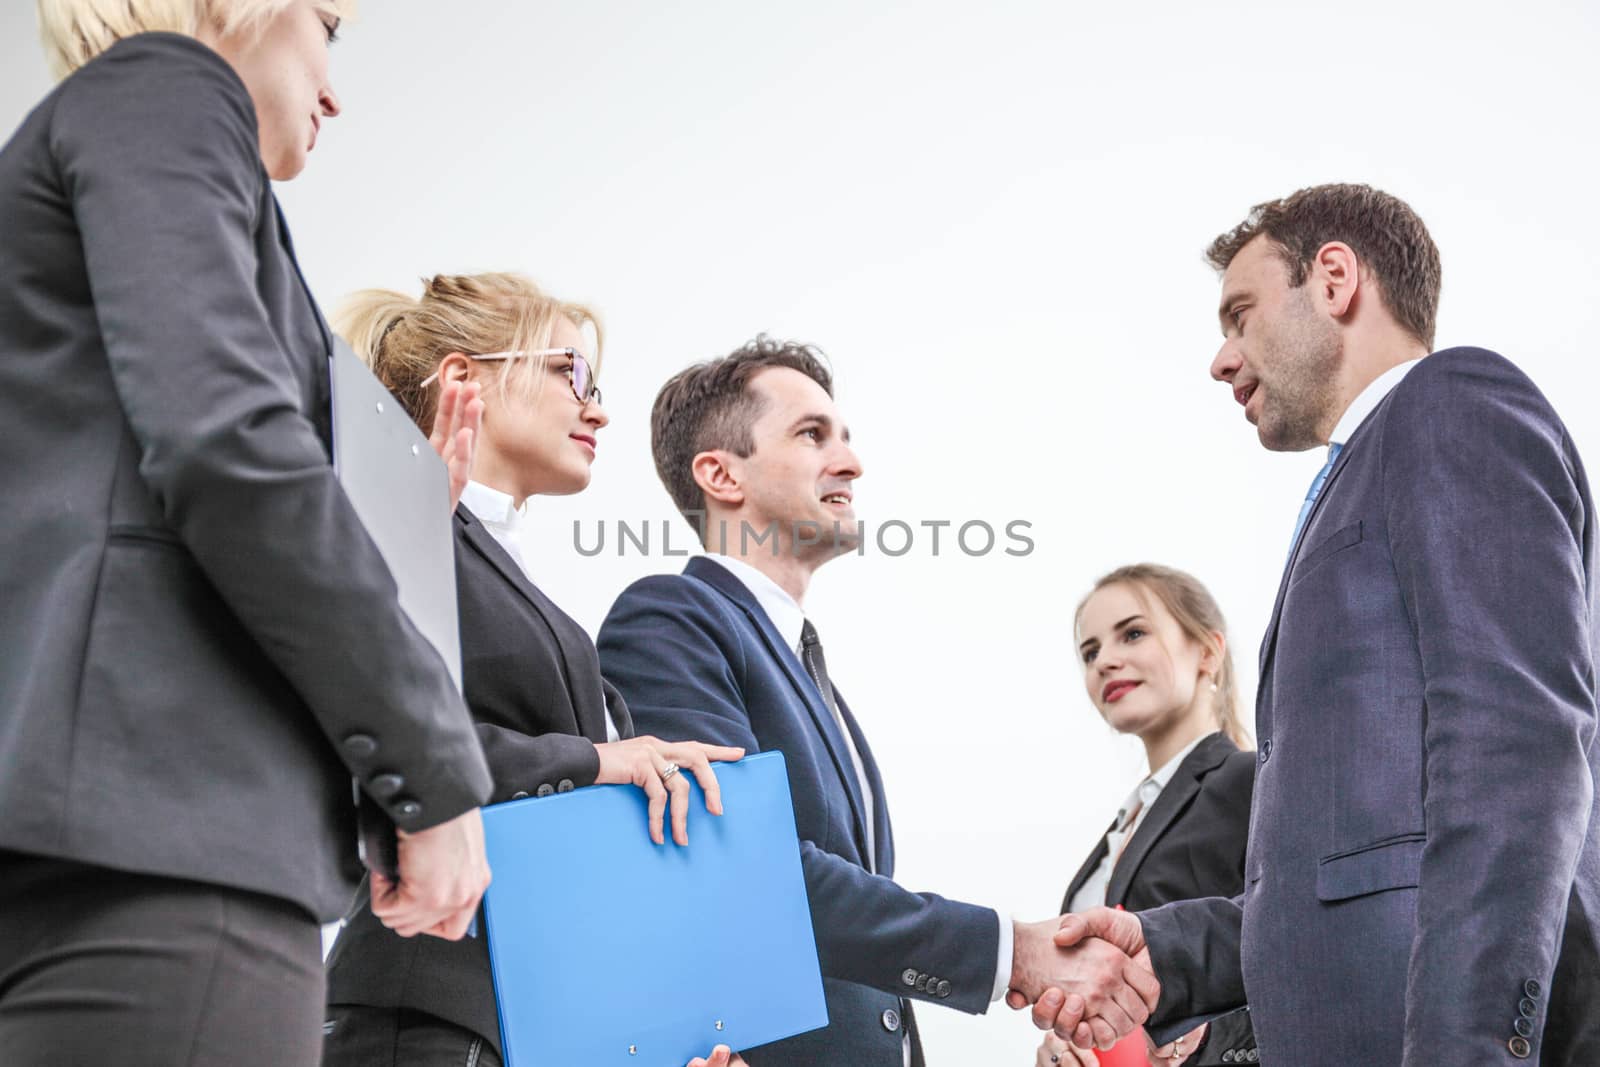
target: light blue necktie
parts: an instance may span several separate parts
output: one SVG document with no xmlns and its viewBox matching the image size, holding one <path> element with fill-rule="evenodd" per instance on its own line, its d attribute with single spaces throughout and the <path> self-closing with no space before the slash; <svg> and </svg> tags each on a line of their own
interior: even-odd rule
<svg viewBox="0 0 1600 1067">
<path fill-rule="evenodd" d="M 1292 559 L 1301 534 L 1318 497 L 1344 445 L 1340 443 L 1335 443 L 1330 446 L 1327 460 L 1316 476 L 1300 509 L 1290 547 L 1288 559 Z"/>
</svg>

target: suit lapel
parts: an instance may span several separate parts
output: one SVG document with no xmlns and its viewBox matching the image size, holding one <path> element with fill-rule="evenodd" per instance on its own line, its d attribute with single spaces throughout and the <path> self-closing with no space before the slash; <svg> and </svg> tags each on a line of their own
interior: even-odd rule
<svg viewBox="0 0 1600 1067">
<path fill-rule="evenodd" d="M 862 855 L 866 857 L 864 806 L 852 761 L 833 717 L 793 649 L 788 648 L 765 612 L 745 585 L 723 566 L 701 556 L 690 560 L 685 569 L 685 574 L 703 581 L 735 603 L 747 616 L 767 647 L 770 655 L 784 670 L 797 695 L 807 710 L 831 757 L 852 809 L 854 823 Z"/>
<path fill-rule="evenodd" d="M 835 685 L 835 696 L 852 742 L 860 758 L 873 800 L 874 841 L 877 853 L 873 858 L 873 872 L 892 878 L 894 867 L 894 855 L 892 831 L 885 791 L 878 766 L 864 735 L 843 697 Z"/>
<path fill-rule="evenodd" d="M 1114 868 L 1107 886 L 1106 904 L 1113 906 L 1123 903 L 1130 884 L 1139 867 L 1154 845 L 1199 792 L 1204 776 L 1225 760 L 1237 748 L 1223 734 L 1213 734 L 1195 747 L 1175 771 L 1172 778 L 1145 815 Z"/>
<path fill-rule="evenodd" d="M 598 675 L 584 669 L 587 664 L 574 661 L 563 635 L 565 618 L 558 608 L 530 581 L 513 559 L 463 503 L 456 508 L 456 519 L 469 543 L 527 602 L 548 628 L 558 652 L 580 731 L 585 738 L 605 740 L 606 735 L 602 689 Z"/>
<path fill-rule="evenodd" d="M 1108 853 L 1107 835 L 1117 826 L 1115 818 L 1099 839 L 1096 847 L 1071 880 L 1062 901 L 1061 912 L 1065 915 L 1070 909 L 1072 900 Z"/>
<path fill-rule="evenodd" d="M 1393 395 L 1393 389 L 1358 427 L 1342 450 L 1308 515 L 1300 536 L 1281 575 L 1273 609 L 1261 646 L 1258 665 L 1258 707 L 1260 695 L 1266 687 L 1259 683 L 1265 680 L 1275 645 L 1275 640 L 1286 594 L 1294 567 L 1308 540 L 1312 526 L 1330 495 L 1334 483 L 1348 464 L 1355 445 L 1362 439 L 1364 431 L 1380 419 Z"/>
</svg>

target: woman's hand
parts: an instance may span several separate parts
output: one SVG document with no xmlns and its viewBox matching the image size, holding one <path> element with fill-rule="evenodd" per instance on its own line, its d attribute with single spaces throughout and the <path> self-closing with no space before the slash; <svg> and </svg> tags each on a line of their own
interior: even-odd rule
<svg viewBox="0 0 1600 1067">
<path fill-rule="evenodd" d="M 709 1059 L 697 1057 L 691 1060 L 688 1067 L 747 1067 L 746 1063 L 741 1056 L 732 1053 L 728 1046 L 720 1045 L 715 1047 Z"/>
<path fill-rule="evenodd" d="M 1056 1036 L 1054 1032 L 1047 1031 L 1036 1055 L 1035 1067 L 1098 1067 L 1098 1058 L 1093 1049 L 1080 1049 L 1075 1045 Z"/>
<path fill-rule="evenodd" d="M 744 748 L 707 745 L 699 742 L 666 743 L 649 735 L 595 746 L 601 760 L 597 784 L 630 784 L 643 788 L 649 799 L 648 815 L 650 838 L 657 844 L 664 844 L 663 819 L 670 798 L 673 839 L 679 846 L 688 845 L 687 826 L 689 787 L 683 771 L 693 775 L 704 791 L 707 810 L 716 816 L 723 812 L 718 782 L 709 764 L 713 761 L 731 761 L 743 758 Z"/>
<path fill-rule="evenodd" d="M 469 480 L 484 408 L 479 383 L 444 382 L 429 443 L 445 462 L 449 473 L 450 505 L 453 513 Z"/>
<path fill-rule="evenodd" d="M 1170 1044 L 1157 1048 L 1152 1045 L 1148 1053 L 1148 1060 L 1150 1067 L 1178 1067 L 1189 1059 L 1198 1048 L 1205 1037 L 1209 1024 L 1204 1022 L 1201 1026 L 1185 1034 Z"/>
</svg>

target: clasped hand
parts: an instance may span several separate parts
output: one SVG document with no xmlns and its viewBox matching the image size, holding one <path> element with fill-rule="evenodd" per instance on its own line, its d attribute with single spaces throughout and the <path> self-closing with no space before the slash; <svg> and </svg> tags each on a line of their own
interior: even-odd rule
<svg viewBox="0 0 1600 1067">
<path fill-rule="evenodd" d="M 1128 912 L 1100 908 L 1039 923 L 1014 925 L 1013 971 L 1006 1002 L 1015 1010 L 1033 1004 L 1032 1017 L 1035 1025 L 1083 1048 L 1109 1049 L 1117 1040 L 1143 1024 L 1159 1002 L 1160 986 L 1152 969 L 1138 918 Z"/>
</svg>

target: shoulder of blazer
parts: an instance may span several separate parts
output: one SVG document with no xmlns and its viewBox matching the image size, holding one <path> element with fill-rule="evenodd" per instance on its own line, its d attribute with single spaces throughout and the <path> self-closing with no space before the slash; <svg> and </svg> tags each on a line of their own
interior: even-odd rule
<svg viewBox="0 0 1600 1067">
<path fill-rule="evenodd" d="M 1205 771 L 1200 778 L 1202 794 L 1228 806 L 1240 806 L 1247 812 L 1252 799 L 1257 760 L 1257 753 L 1253 750 L 1241 750 L 1234 748 L 1218 762 Z"/>
</svg>

